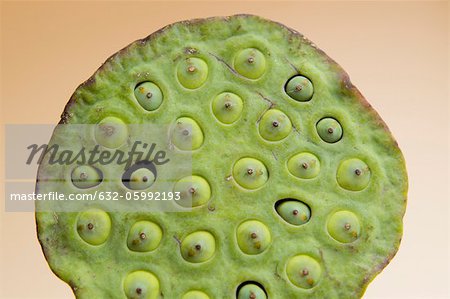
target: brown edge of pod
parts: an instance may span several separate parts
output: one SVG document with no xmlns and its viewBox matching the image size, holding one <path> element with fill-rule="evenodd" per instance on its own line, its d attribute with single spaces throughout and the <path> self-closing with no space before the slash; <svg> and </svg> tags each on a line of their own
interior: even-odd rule
<svg viewBox="0 0 450 299">
<path fill-rule="evenodd" d="M 199 18 L 177 22 L 167 25 L 144 38 L 135 41 L 131 43 L 106 59 L 104 63 L 96 70 L 92 76 L 78 86 L 65 107 L 58 124 L 67 124 L 71 117 L 69 110 L 71 106 L 76 103 L 75 95 L 78 90 L 91 85 L 96 81 L 95 77 L 102 72 L 112 60 L 126 54 L 129 48 L 136 44 L 144 44 L 162 34 L 169 29 L 176 25 L 181 25 L 190 26 L 213 21 L 222 21 L 226 22 L 234 18 L 253 18 L 265 23 L 276 24 L 289 32 L 287 33 L 301 39 L 302 42 L 314 48 L 336 71 L 339 75 L 341 82 L 341 88 L 346 90 L 356 98 L 377 123 L 385 129 L 396 148 L 402 158 L 402 164 L 405 171 L 406 180 L 403 192 L 405 206 L 402 217 L 403 217 L 406 210 L 408 183 L 405 160 L 397 142 L 386 124 L 375 110 L 356 87 L 352 83 L 349 76 L 342 67 L 338 64 L 323 51 L 297 31 L 288 27 L 281 23 L 250 14 L 236 14 L 236 15 L 221 17 L 220 16 L 205 18 Z M 399 248 L 401 240 L 401 235 L 395 248 L 394 247 L 389 256 L 381 263 L 374 266 L 373 270 L 365 276 L 359 289 L 355 290 L 355 296 L 362 297 L 368 285 L 390 262 L 397 252 Z M 35 214 L 36 230 L 39 242 L 45 257 L 48 261 L 48 254 L 43 243 L 45 242 L 39 238 L 39 227 L 37 222 L 36 213 Z M 49 264 L 48 264 L 53 273 L 62 280 L 68 282 L 76 297 L 78 288 L 72 281 L 66 281 L 55 272 Z M 39 180 L 37 177 L 36 184 L 36 192 L 38 192 L 38 184 Z M 39 165 L 38 173 L 41 171 Z"/>
</svg>

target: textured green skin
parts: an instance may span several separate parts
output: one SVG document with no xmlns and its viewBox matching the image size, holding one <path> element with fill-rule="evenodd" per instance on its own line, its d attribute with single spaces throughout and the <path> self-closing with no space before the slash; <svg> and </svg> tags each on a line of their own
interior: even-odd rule
<svg viewBox="0 0 450 299">
<path fill-rule="evenodd" d="M 77 213 L 62 213 L 36 212 L 38 236 L 51 269 L 62 279 L 69 283 L 78 298 L 125 298 L 123 282 L 128 273 L 138 270 L 150 271 L 160 280 L 161 298 L 179 298 L 190 289 L 202 290 L 213 298 L 234 298 L 239 285 L 246 281 L 257 281 L 264 286 L 269 298 L 360 298 L 369 282 L 387 265 L 398 249 L 402 233 L 402 217 L 406 208 L 407 177 L 403 156 L 385 124 L 353 85 L 342 68 L 300 34 L 279 24 L 253 16 L 235 16 L 188 21 L 170 25 L 142 40 L 137 41 L 108 59 L 98 71 L 75 91 L 62 116 L 61 122 L 74 124 L 95 123 L 110 115 L 119 117 L 128 123 L 144 123 L 169 124 L 181 116 L 193 117 L 203 130 L 205 138 L 202 146 L 193 153 L 193 173 L 206 178 L 211 185 L 212 197 L 209 204 L 195 209 L 189 213 L 111 213 L 112 229 L 108 240 L 100 246 L 91 246 L 81 239 L 76 230 Z M 261 254 L 249 256 L 238 249 L 235 229 L 243 220 L 256 219 L 266 224 L 274 236 L 271 246 Z M 208 262 L 196 264 L 186 262 L 180 254 L 178 240 L 198 230 L 207 230 L 216 237 L 216 253 Z M 346 191 L 336 183 L 336 170 L 341 160 L 353 157 L 363 159 L 371 166 L 372 178 L 367 188 L 359 192 Z M 322 278 L 315 288 L 309 289 L 296 288 L 287 278 L 286 261 L 299 254 L 308 255 L 316 259 L 322 267 Z M 271 174 L 266 184 L 257 190 L 244 190 L 231 177 L 233 163 L 246 155 L 262 160 Z M 137 220 L 151 220 L 163 228 L 163 238 L 159 247 L 150 253 L 131 252 L 127 247 L 127 232 Z M 351 244 L 341 244 L 328 235 L 326 225 L 329 214 L 342 209 L 352 210 L 360 219 L 361 237 Z M 267 142 L 258 134 L 258 120 L 269 107 L 275 107 L 289 115 L 295 129 L 288 137 L 278 142 Z M 195 91 L 184 88 L 177 82 L 176 67 L 180 60 L 190 56 L 188 47 L 197 49 L 195 56 L 204 59 L 209 67 L 207 81 Z M 244 78 L 229 68 L 238 50 L 257 46 L 266 56 L 266 71 L 257 81 Z M 234 92 L 243 98 L 243 115 L 232 125 L 220 124 L 211 111 L 211 100 L 222 91 Z M 310 206 L 312 213 L 310 221 L 302 226 L 290 226 L 277 214 L 274 205 L 278 199 L 295 197 Z M 317 177 L 306 181 L 292 176 L 287 169 L 287 160 L 298 152 L 312 152 L 321 160 L 321 171 Z M 164 95 L 164 101 L 156 111 L 148 112 L 139 106 L 133 95 L 136 84 L 146 80 L 157 83 Z M 296 102 L 283 91 L 287 80 L 300 72 L 314 83 L 314 96 L 309 102 Z M 335 144 L 324 143 L 318 135 L 315 126 L 318 120 L 327 116 L 336 118 L 343 126 L 344 137 Z M 41 165 L 38 179 L 48 176 L 45 165 Z M 96 190 L 111 191 L 111 185 L 100 184 Z M 125 187 L 118 181 L 113 188 L 123 191 Z M 76 189 L 68 183 L 67 192 Z"/>
</svg>

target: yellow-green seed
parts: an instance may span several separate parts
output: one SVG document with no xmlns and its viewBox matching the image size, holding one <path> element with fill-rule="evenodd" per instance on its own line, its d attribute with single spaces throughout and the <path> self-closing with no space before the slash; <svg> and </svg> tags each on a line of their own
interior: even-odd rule
<svg viewBox="0 0 450 299">
<path fill-rule="evenodd" d="M 283 139 L 287 137 L 292 130 L 292 124 L 289 118 L 286 114 L 279 110 L 275 109 L 270 109 L 265 113 L 260 120 L 259 125 L 259 132 L 262 137 L 267 140 L 272 141 L 278 141 Z"/>
<path fill-rule="evenodd" d="M 187 261 L 193 263 L 199 263 L 204 262 L 212 258 L 215 252 L 215 240 L 214 236 L 210 233 L 206 231 L 200 231 L 189 234 L 182 240 L 180 249 L 182 257 Z"/>
<path fill-rule="evenodd" d="M 187 58 L 183 60 L 178 64 L 177 71 L 177 76 L 180 83 L 186 88 L 190 89 L 194 89 L 198 88 L 204 84 L 207 79 L 208 75 L 208 66 L 206 62 L 201 58 L 191 57 L 192 58 Z"/>
<path fill-rule="evenodd" d="M 269 230 L 265 224 L 260 221 L 254 220 L 246 221 L 239 225 L 236 232 L 238 245 L 242 252 L 251 255 L 259 254 L 265 251 L 271 243 L 271 235 Z"/>
<path fill-rule="evenodd" d="M 307 255 L 298 255 L 291 258 L 287 263 L 286 269 L 287 275 L 290 281 L 297 287 L 305 289 L 309 289 L 314 287 L 318 284 L 321 279 L 322 275 L 322 269 L 320 264 L 313 258 Z"/>
<path fill-rule="evenodd" d="M 229 92 L 225 92 L 220 94 L 215 97 L 212 103 L 212 110 L 216 118 L 221 122 L 226 124 L 230 124 L 238 120 L 242 113 L 243 107 L 243 102 L 241 98 L 237 95 L 233 93 Z"/>
<path fill-rule="evenodd" d="M 242 49 L 235 57 L 234 62 L 234 69 L 241 75 L 248 78 L 253 79 L 258 79 L 263 75 L 266 70 L 266 59 L 263 53 L 257 49 L 253 48 Z"/>
<path fill-rule="evenodd" d="M 353 212 L 343 210 L 335 213 L 328 219 L 327 226 L 327 230 L 331 237 L 339 242 L 344 243 L 349 243 L 353 242 L 359 238 L 360 234 L 360 224 L 357 216 Z"/>
<path fill-rule="evenodd" d="M 179 192 L 181 198 L 175 202 L 181 206 L 188 207 L 195 207 L 200 206 L 206 204 L 210 200 L 211 196 L 211 190 L 210 185 L 207 180 L 199 176 L 194 175 L 192 176 L 188 176 L 181 179 L 176 183 L 173 189 L 174 192 Z"/>
<path fill-rule="evenodd" d="M 174 125 L 172 132 L 171 141 L 178 149 L 183 150 L 193 150 L 198 149 L 202 145 L 204 140 L 204 136 L 202 130 L 196 121 L 191 118 L 187 117 L 182 117 L 177 119 Z"/>
<path fill-rule="evenodd" d="M 233 176 L 235 180 L 238 184 L 244 188 L 249 189 L 257 189 L 263 186 L 267 181 L 269 177 L 268 171 L 265 165 L 260 161 L 256 159 L 252 158 L 242 158 L 236 162 L 233 168 Z"/>
<path fill-rule="evenodd" d="M 320 162 L 318 158 L 314 155 L 305 151 L 304 153 L 300 153 L 295 155 L 289 159 L 287 164 L 289 172 L 293 175 L 299 178 L 306 179 L 311 179 L 317 177 L 320 172 Z"/>
<path fill-rule="evenodd" d="M 352 191 L 360 191 L 366 188 L 370 182 L 371 174 L 370 168 L 368 166 L 365 162 L 359 159 L 355 158 L 351 158 L 341 162 L 338 168 L 336 176 L 337 181 L 340 186 L 345 189 Z"/>
<path fill-rule="evenodd" d="M 148 221 L 139 221 L 134 223 L 130 230 L 128 234 L 127 243 L 129 249 L 133 251 L 142 252 L 147 252 L 155 250 L 159 245 L 161 241 L 162 237 L 162 231 L 160 227 L 156 224 L 152 222 Z"/>
<path fill-rule="evenodd" d="M 94 245 L 100 245 L 104 243 L 108 238 L 111 230 L 111 221 L 110 217 L 107 212 L 95 208 L 93 208 L 80 213 L 78 217 L 77 224 L 77 230 L 79 235 L 83 240 L 89 244 Z"/>
<path fill-rule="evenodd" d="M 124 144 L 128 137 L 128 130 L 127 126 L 120 118 L 114 117 L 106 117 L 98 123 L 95 127 L 95 131 L 94 133 L 96 142 L 104 147 L 111 148 L 117 148 Z"/>
<path fill-rule="evenodd" d="M 160 285 L 159 281 L 155 275 L 149 272 L 140 270 L 128 274 L 124 281 L 123 287 L 125 294 L 128 299 L 155 299 L 159 298 L 160 290 Z"/>
<path fill-rule="evenodd" d="M 99 185 L 102 181 L 102 175 L 100 171 L 92 166 L 88 165 L 81 165 L 74 168 L 71 174 L 71 180 L 74 185 L 78 188 L 83 189 L 91 188 Z"/>
</svg>

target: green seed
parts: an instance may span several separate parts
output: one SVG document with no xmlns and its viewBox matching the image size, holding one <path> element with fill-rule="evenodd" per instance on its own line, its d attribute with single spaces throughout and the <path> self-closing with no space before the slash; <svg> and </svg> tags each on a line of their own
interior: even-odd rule
<svg viewBox="0 0 450 299">
<path fill-rule="evenodd" d="M 256 284 L 248 283 L 241 287 L 238 291 L 238 299 L 267 299 L 267 296 L 263 289 L 257 285 Z"/>
<path fill-rule="evenodd" d="M 349 211 L 338 211 L 332 215 L 329 219 L 327 224 L 327 228 L 328 232 L 332 238 L 342 243 L 350 243 L 356 240 L 360 235 L 360 224 L 358 219 L 356 215 Z"/>
<path fill-rule="evenodd" d="M 78 233 L 83 240 L 88 243 L 92 245 L 98 245 L 102 244 L 106 241 L 109 236 L 111 229 L 111 219 L 107 213 L 99 209 L 90 209 L 79 214 L 77 225 L 77 229 Z"/>
<path fill-rule="evenodd" d="M 299 75 L 293 77 L 289 80 L 285 86 L 285 90 L 288 95 L 292 98 L 297 101 L 303 102 L 311 100 L 312 96 L 313 96 L 314 90 L 312 83 L 309 79 L 303 76 Z"/>
<path fill-rule="evenodd" d="M 323 118 L 317 123 L 316 128 L 319 135 L 322 140 L 328 143 L 334 143 L 338 141 L 342 138 L 343 132 L 342 128 L 339 122 L 333 118 Z"/>
<path fill-rule="evenodd" d="M 288 261 L 286 269 L 287 275 L 290 281 L 296 286 L 300 288 L 307 289 L 312 288 L 317 285 L 321 278 L 322 274 L 322 270 L 320 264 L 316 260 L 309 256 L 305 255 L 297 255 Z"/>
<path fill-rule="evenodd" d="M 239 247 L 244 253 L 251 255 L 259 254 L 267 249 L 271 242 L 271 235 L 266 225 L 259 221 L 255 220 L 250 220 L 242 223 L 237 229 L 237 239 Z"/>
<path fill-rule="evenodd" d="M 356 158 L 352 158 L 344 161 L 339 165 L 336 176 L 338 184 L 343 188 L 348 190 L 355 191 L 359 191 L 364 189 L 368 186 L 371 176 L 371 172 L 367 164 L 361 160 Z"/>
<path fill-rule="evenodd" d="M 236 56 L 234 62 L 234 67 L 237 72 L 243 76 L 252 79 L 257 79 L 261 77 L 264 73 L 266 69 L 266 60 L 263 54 L 259 50 L 252 48 L 248 48 L 240 51 Z"/>
<path fill-rule="evenodd" d="M 157 85 L 152 82 L 142 82 L 135 87 L 134 94 L 138 102 L 145 110 L 149 111 L 153 111 L 157 109 L 161 104 L 163 100 L 163 96 L 161 90 Z"/>
<path fill-rule="evenodd" d="M 204 262 L 212 258 L 215 252 L 215 240 L 214 236 L 210 233 L 205 231 L 199 231 L 190 234 L 184 238 L 181 244 L 181 254 L 184 259 L 189 262 L 194 263 L 199 263 Z"/>
<path fill-rule="evenodd" d="M 135 190 L 142 190 L 147 189 L 151 186 L 152 186 L 156 179 L 154 174 L 150 169 L 146 168 L 139 168 L 132 173 L 130 177 L 129 185 L 130 189 Z"/>
<path fill-rule="evenodd" d="M 203 205 L 208 202 L 211 197 L 211 191 L 210 184 L 202 177 L 194 175 L 195 176 L 188 176 L 181 179 L 175 184 L 173 191 L 176 192 L 180 192 L 180 199 L 175 202 L 185 207 L 195 207 Z"/>
<path fill-rule="evenodd" d="M 83 189 L 91 188 L 100 184 L 103 178 L 101 172 L 97 169 L 89 165 L 82 165 L 77 167 L 72 171 L 71 176 L 72 183 L 78 188 Z"/>
<path fill-rule="evenodd" d="M 128 299 L 154 299 L 159 298 L 160 290 L 160 285 L 158 280 L 156 276 L 149 272 L 141 270 L 130 273 L 126 278 L 124 282 L 124 290 L 125 294 Z"/>
<path fill-rule="evenodd" d="M 128 137 L 128 129 L 125 123 L 120 119 L 116 117 L 106 117 L 97 124 L 95 128 L 95 138 L 98 144 L 108 148 L 117 148 L 124 144 Z"/>
<path fill-rule="evenodd" d="M 191 57 L 193 58 L 187 58 L 181 61 L 178 65 L 177 70 L 177 74 L 179 82 L 186 88 L 191 89 L 195 89 L 199 87 L 204 84 L 208 76 L 208 66 L 205 61 L 199 58 Z"/>
<path fill-rule="evenodd" d="M 128 234 L 127 243 L 129 249 L 133 251 L 142 252 L 146 252 L 151 251 L 157 248 L 161 242 L 162 236 L 162 231 L 160 227 L 156 224 L 152 222 L 148 221 L 138 221 L 132 226 Z"/>
<path fill-rule="evenodd" d="M 187 117 L 182 117 L 177 119 L 173 130 L 171 139 L 173 144 L 180 150 L 194 150 L 199 148 L 203 144 L 204 138 L 203 133 L 200 127 L 196 121 L 191 118 Z"/>
<path fill-rule="evenodd" d="M 182 296 L 182 299 L 210 299 L 210 297 L 206 294 L 204 292 L 193 290 L 195 291 L 190 291 L 186 293 Z"/>
<path fill-rule="evenodd" d="M 293 225 L 301 225 L 306 223 L 310 220 L 311 214 L 310 208 L 304 203 L 300 201 L 296 200 L 284 200 L 278 205 L 276 205 L 276 210 L 281 217 L 287 222 Z"/>
<path fill-rule="evenodd" d="M 225 92 L 220 94 L 215 97 L 212 103 L 212 110 L 216 118 L 221 122 L 226 124 L 230 124 L 238 120 L 242 113 L 243 107 L 243 102 L 241 98 L 237 95 L 233 93 L 229 92 Z"/>
<path fill-rule="evenodd" d="M 299 178 L 306 179 L 311 179 L 317 177 L 320 172 L 320 162 L 318 158 L 314 155 L 310 153 L 305 152 L 301 153 L 295 155 L 289 159 L 287 166 L 290 173 L 295 176 Z"/>
<path fill-rule="evenodd" d="M 278 141 L 283 139 L 288 136 L 292 129 L 292 125 L 290 120 L 288 116 L 284 113 L 279 110 L 274 109 L 270 109 L 263 115 L 259 123 L 259 132 L 262 137 L 267 140 L 272 141 Z"/>
<path fill-rule="evenodd" d="M 256 189 L 261 187 L 267 182 L 269 175 L 268 171 L 265 165 L 260 161 L 256 159 L 252 158 L 242 158 L 236 162 L 233 168 L 233 176 L 235 180 L 238 184 L 244 188 L 249 189 Z"/>
</svg>

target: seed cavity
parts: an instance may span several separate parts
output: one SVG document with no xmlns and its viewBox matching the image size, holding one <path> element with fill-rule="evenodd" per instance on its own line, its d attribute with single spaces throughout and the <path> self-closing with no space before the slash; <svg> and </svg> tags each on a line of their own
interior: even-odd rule
<svg viewBox="0 0 450 299">
<path fill-rule="evenodd" d="M 236 295 L 237 299 L 267 299 L 267 294 L 264 288 L 260 283 L 252 281 L 248 281 L 243 283 L 238 287 Z"/>
<path fill-rule="evenodd" d="M 314 154 L 306 152 L 302 152 L 304 153 L 299 153 L 295 155 L 288 160 L 287 166 L 290 173 L 296 177 L 303 179 L 312 179 L 318 176 L 320 172 L 320 167 L 321 167 L 319 159 Z"/>
<path fill-rule="evenodd" d="M 266 59 L 263 53 L 257 49 L 253 48 L 242 49 L 235 57 L 234 62 L 234 69 L 241 75 L 247 78 L 252 79 L 257 79 L 261 77 L 265 73 L 266 69 Z"/>
<path fill-rule="evenodd" d="M 98 169 L 92 166 L 88 165 L 81 165 L 74 168 L 71 174 L 71 180 L 74 186 L 81 189 L 86 189 L 94 187 L 98 185 L 103 181 L 103 177 L 102 172 Z"/>
<path fill-rule="evenodd" d="M 285 92 L 293 99 L 297 101 L 302 102 L 310 101 L 313 95 L 314 91 L 313 84 L 309 79 L 305 77 L 300 75 L 296 75 L 288 80 L 285 86 Z"/>
<path fill-rule="evenodd" d="M 329 217 L 327 224 L 327 229 L 330 236 L 337 241 L 343 243 L 349 243 L 353 242 L 359 238 L 360 234 L 360 224 L 358 218 L 354 213 L 349 211 L 344 210 L 336 212 Z"/>
<path fill-rule="evenodd" d="M 97 246 L 103 244 L 108 238 L 110 234 L 111 228 L 111 220 L 109 214 L 99 209 L 93 208 L 82 212 L 78 215 L 77 224 L 77 231 L 80 237 L 88 244 Z"/>
<path fill-rule="evenodd" d="M 236 162 L 233 168 L 233 176 L 236 182 L 243 188 L 252 190 L 257 189 L 263 186 L 267 181 L 269 177 L 268 171 L 265 165 L 260 161 L 256 159 L 252 158 L 242 158 Z"/>
<path fill-rule="evenodd" d="M 275 208 L 277 212 L 287 223 L 298 226 L 302 225 L 306 223 L 310 220 L 311 216 L 311 210 L 309 206 L 303 202 L 299 200 L 291 198 L 286 198 L 280 200 L 275 203 Z"/>
<path fill-rule="evenodd" d="M 113 149 L 122 146 L 126 141 L 128 137 L 128 129 L 126 124 L 120 119 L 116 117 L 106 117 L 97 124 L 94 129 L 94 134 L 96 142 L 104 147 Z"/>
<path fill-rule="evenodd" d="M 177 71 L 177 77 L 180 84 L 186 88 L 191 89 L 196 89 L 203 85 L 207 79 L 208 75 L 208 65 L 203 59 L 195 57 L 191 57 L 183 60 L 178 64 Z"/>
<path fill-rule="evenodd" d="M 127 275 L 124 281 L 123 287 L 125 294 L 128 299 L 136 299 L 140 298 L 151 299 L 157 299 L 159 295 L 160 291 L 160 285 L 159 281 L 156 276 L 152 273 L 142 270 L 132 272 Z"/>
<path fill-rule="evenodd" d="M 259 124 L 259 132 L 261 136 L 265 139 L 269 141 L 279 141 L 287 137 L 292 130 L 292 124 L 289 118 L 286 114 L 279 110 L 275 109 L 269 109 L 261 118 Z"/>
<path fill-rule="evenodd" d="M 157 178 L 157 171 L 155 165 L 149 161 L 143 160 L 134 164 L 127 169 L 122 176 L 122 182 L 128 189 L 135 190 L 142 190 L 149 189 L 155 182 Z"/>
<path fill-rule="evenodd" d="M 203 144 L 204 138 L 203 132 L 198 123 L 194 119 L 187 117 L 182 117 L 177 119 L 173 127 L 171 137 L 171 141 L 178 149 L 187 151 L 190 150 L 195 150 L 199 148 Z"/>
<path fill-rule="evenodd" d="M 163 101 L 163 95 L 161 89 L 155 83 L 148 81 L 137 84 L 134 90 L 134 95 L 136 99 L 142 108 L 147 111 L 153 111 L 159 108 Z"/>
<path fill-rule="evenodd" d="M 208 181 L 202 177 L 195 175 L 191 176 L 187 176 L 183 178 L 176 182 L 173 189 L 174 193 L 178 191 L 180 195 L 180 199 L 175 202 L 184 207 L 196 207 L 204 205 L 210 200 L 211 196 L 211 189 L 210 185 Z"/>
<path fill-rule="evenodd" d="M 366 188 L 370 182 L 371 174 L 370 168 L 368 166 L 365 162 L 359 159 L 355 158 L 351 158 L 343 161 L 340 164 L 337 171 L 336 178 L 339 185 L 343 188 L 347 190 L 354 191 L 360 191 Z"/>
<path fill-rule="evenodd" d="M 193 263 L 199 263 L 204 262 L 212 258 L 215 252 L 215 240 L 214 236 L 210 233 L 206 231 L 200 231 L 189 234 L 182 240 L 180 248 L 182 257 L 187 261 Z"/>
<path fill-rule="evenodd" d="M 271 235 L 269 230 L 265 224 L 260 221 L 254 220 L 249 220 L 244 222 L 239 225 L 236 232 L 237 236 L 238 245 L 242 252 L 246 254 L 253 255 L 259 254 L 263 252 L 268 248 L 271 243 Z"/>
<path fill-rule="evenodd" d="M 150 221 L 143 220 L 137 222 L 132 225 L 128 234 L 127 240 L 127 244 L 128 248 L 132 251 L 141 252 L 147 252 L 155 250 L 159 245 L 162 239 L 163 234 L 161 228 L 156 224 Z"/>
<path fill-rule="evenodd" d="M 318 134 L 322 140 L 328 143 L 335 143 L 342 139 L 343 134 L 343 130 L 340 124 L 337 120 L 333 118 L 328 117 L 320 120 L 319 121 L 316 125 L 316 129 L 318 133 Z"/>
<path fill-rule="evenodd" d="M 229 92 L 223 92 L 215 97 L 212 102 L 212 110 L 215 117 L 221 122 L 225 124 L 231 124 L 237 121 L 241 117 L 243 109 L 243 102 L 241 98 L 236 94 Z"/>
<path fill-rule="evenodd" d="M 309 289 L 315 287 L 319 282 L 322 276 L 322 269 L 320 264 L 313 258 L 307 255 L 298 255 L 289 259 L 287 263 L 286 270 L 287 275 L 290 281 L 297 287 L 305 289 Z"/>
</svg>

